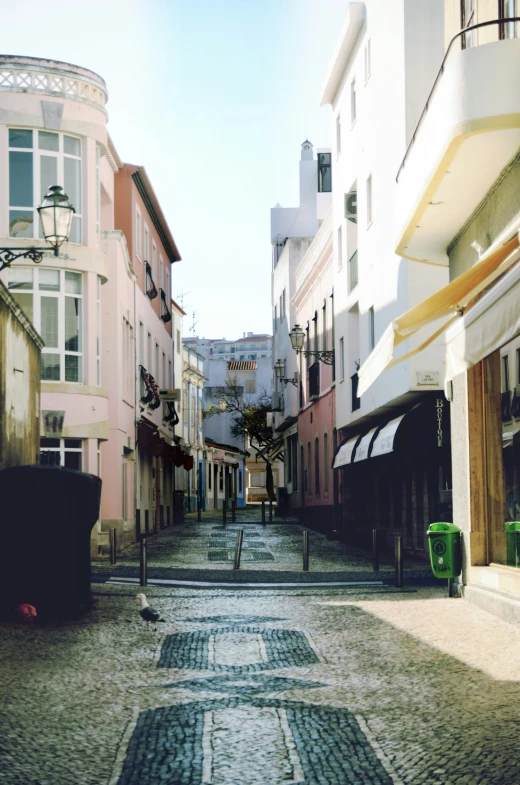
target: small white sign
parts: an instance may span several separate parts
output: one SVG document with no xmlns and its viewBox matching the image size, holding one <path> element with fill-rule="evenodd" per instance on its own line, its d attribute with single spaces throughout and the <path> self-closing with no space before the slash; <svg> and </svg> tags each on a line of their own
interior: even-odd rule
<svg viewBox="0 0 520 785">
<path fill-rule="evenodd" d="M 439 371 L 432 372 L 424 371 L 417 371 L 417 385 L 428 386 L 439 386 Z"/>
</svg>

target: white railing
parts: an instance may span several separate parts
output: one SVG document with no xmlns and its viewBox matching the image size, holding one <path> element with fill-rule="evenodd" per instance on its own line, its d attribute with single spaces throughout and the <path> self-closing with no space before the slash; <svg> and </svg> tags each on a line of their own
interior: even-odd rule
<svg viewBox="0 0 520 785">
<path fill-rule="evenodd" d="M 0 91 L 17 92 L 30 92 L 44 95 L 59 96 L 80 101 L 104 108 L 107 101 L 107 93 L 100 83 L 97 84 L 84 76 L 68 75 L 64 74 L 57 69 L 41 67 L 19 67 L 13 66 L 5 67 L 0 65 Z"/>
</svg>

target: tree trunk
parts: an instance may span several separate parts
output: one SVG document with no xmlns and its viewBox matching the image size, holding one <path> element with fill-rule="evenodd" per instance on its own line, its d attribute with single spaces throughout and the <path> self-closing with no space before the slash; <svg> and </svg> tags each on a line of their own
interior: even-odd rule
<svg viewBox="0 0 520 785">
<path fill-rule="evenodd" d="M 269 499 L 273 501 L 276 501 L 274 490 L 274 482 L 273 477 L 272 466 L 270 462 L 266 461 L 266 489 Z"/>
</svg>

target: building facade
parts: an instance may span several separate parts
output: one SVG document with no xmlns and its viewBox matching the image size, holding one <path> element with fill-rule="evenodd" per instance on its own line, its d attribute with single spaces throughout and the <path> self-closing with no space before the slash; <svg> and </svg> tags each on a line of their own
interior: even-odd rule
<svg viewBox="0 0 520 785">
<path fill-rule="evenodd" d="M 272 355 L 272 336 L 248 332 L 243 333 L 243 337 L 236 340 L 227 341 L 226 339 L 209 339 L 197 337 L 184 339 L 185 345 L 193 348 L 197 351 L 206 359 L 222 359 L 228 361 L 234 360 L 241 361 L 255 361 Z"/>
<path fill-rule="evenodd" d="M 426 266 L 416 260 L 428 260 L 449 270 L 450 284 L 422 303 L 422 319 L 429 317 L 431 331 L 443 316 L 440 329 L 446 332 L 445 385 L 452 412 L 453 520 L 463 531 L 463 565 L 462 578 L 464 596 L 486 609 L 516 623 L 520 622 L 520 546 L 518 533 L 520 513 L 520 264 L 519 232 L 520 228 L 520 140 L 518 66 L 520 57 L 519 22 L 506 21 L 520 12 L 517 2 L 493 3 L 476 0 L 464 2 L 446 1 L 445 35 L 446 51 L 437 64 L 439 74 L 414 136 L 398 169 L 396 246 L 399 251 L 410 255 L 418 269 Z"/>
<path fill-rule="evenodd" d="M 183 407 L 183 448 L 186 454 L 186 460 L 183 467 L 184 471 L 184 502 L 186 511 L 193 511 L 197 506 L 198 501 L 204 509 L 205 468 L 203 459 L 204 449 L 203 420 L 203 392 L 206 380 L 204 357 L 188 345 L 184 345 L 183 352 Z"/>
<path fill-rule="evenodd" d="M 443 352 L 440 340 L 434 341 L 420 354 L 412 354 L 423 338 L 422 333 L 407 335 L 400 350 L 409 358 L 387 370 L 362 389 L 358 373 L 374 350 L 387 353 L 395 319 L 447 282 L 447 267 L 415 264 L 396 252 L 392 243 L 397 169 L 430 90 L 443 51 L 443 0 L 368 0 L 364 3 L 351 2 L 327 73 L 320 104 L 331 106 L 334 145 L 332 153 L 333 207 L 335 359 L 336 363 L 336 424 L 341 437 L 333 463 L 338 476 L 338 497 L 343 509 L 340 531 L 342 539 L 369 546 L 373 528 L 379 529 L 381 545 L 391 546 L 394 534 L 402 534 L 406 550 L 427 557 L 426 529 L 431 521 L 450 516 L 449 492 L 450 486 L 449 409 L 443 400 Z M 442 409 L 442 425 L 437 427 L 437 408 Z"/>
</svg>

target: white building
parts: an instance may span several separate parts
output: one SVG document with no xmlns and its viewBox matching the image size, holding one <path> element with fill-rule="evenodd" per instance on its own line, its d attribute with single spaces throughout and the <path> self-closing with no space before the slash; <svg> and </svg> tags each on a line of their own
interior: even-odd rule
<svg viewBox="0 0 520 785">
<path fill-rule="evenodd" d="M 196 337 L 184 339 L 185 345 L 192 347 L 207 359 L 214 358 L 227 360 L 248 361 L 255 361 L 260 358 L 271 357 L 272 351 L 272 336 L 265 334 L 255 334 L 251 332 L 243 333 L 243 337 L 236 340 L 216 339 L 209 339 Z"/>
<path fill-rule="evenodd" d="M 273 330 L 273 365 L 279 359 L 285 362 L 285 378 L 297 379 L 297 385 L 278 382 L 274 390 L 273 401 L 274 414 L 273 427 L 285 444 L 285 464 L 289 461 L 295 466 L 295 471 L 285 472 L 287 500 L 291 509 L 299 506 L 298 483 L 291 478 L 297 477 L 295 452 L 297 448 L 297 420 L 300 403 L 299 397 L 298 358 L 291 345 L 289 334 L 296 321 L 292 300 L 296 290 L 295 273 L 313 240 L 331 205 L 331 153 L 329 149 L 318 150 L 315 159 L 311 142 L 305 140 L 301 146 L 301 156 L 299 164 L 299 185 L 300 203 L 298 207 L 281 207 L 278 203 L 271 211 L 272 284 Z"/>
<path fill-rule="evenodd" d="M 404 533 L 405 547 L 418 553 L 425 553 L 425 530 L 430 518 L 448 514 L 439 501 L 438 476 L 449 469 L 449 441 L 446 433 L 441 450 L 425 449 L 435 423 L 434 408 L 437 395 L 442 397 L 443 353 L 440 341 L 434 341 L 425 351 L 385 371 L 376 381 L 364 379 L 363 395 L 358 390 L 358 370 L 376 346 L 383 352 L 388 346 L 388 330 L 394 320 L 448 281 L 447 267 L 415 264 L 394 253 L 396 173 L 437 72 L 443 49 L 443 0 L 368 0 L 351 3 L 325 79 L 320 105 L 331 105 L 334 146 L 332 158 L 335 273 L 334 293 L 336 372 L 336 420 L 345 444 L 335 458 L 335 467 L 341 470 L 344 511 L 343 536 L 367 544 L 373 528 L 382 528 L 382 540 L 391 541 L 392 533 Z M 409 352 L 422 343 L 422 331 L 403 343 L 400 352 Z M 412 444 L 405 443 L 408 430 L 415 434 Z M 422 400 L 424 409 L 413 409 Z"/>
</svg>

